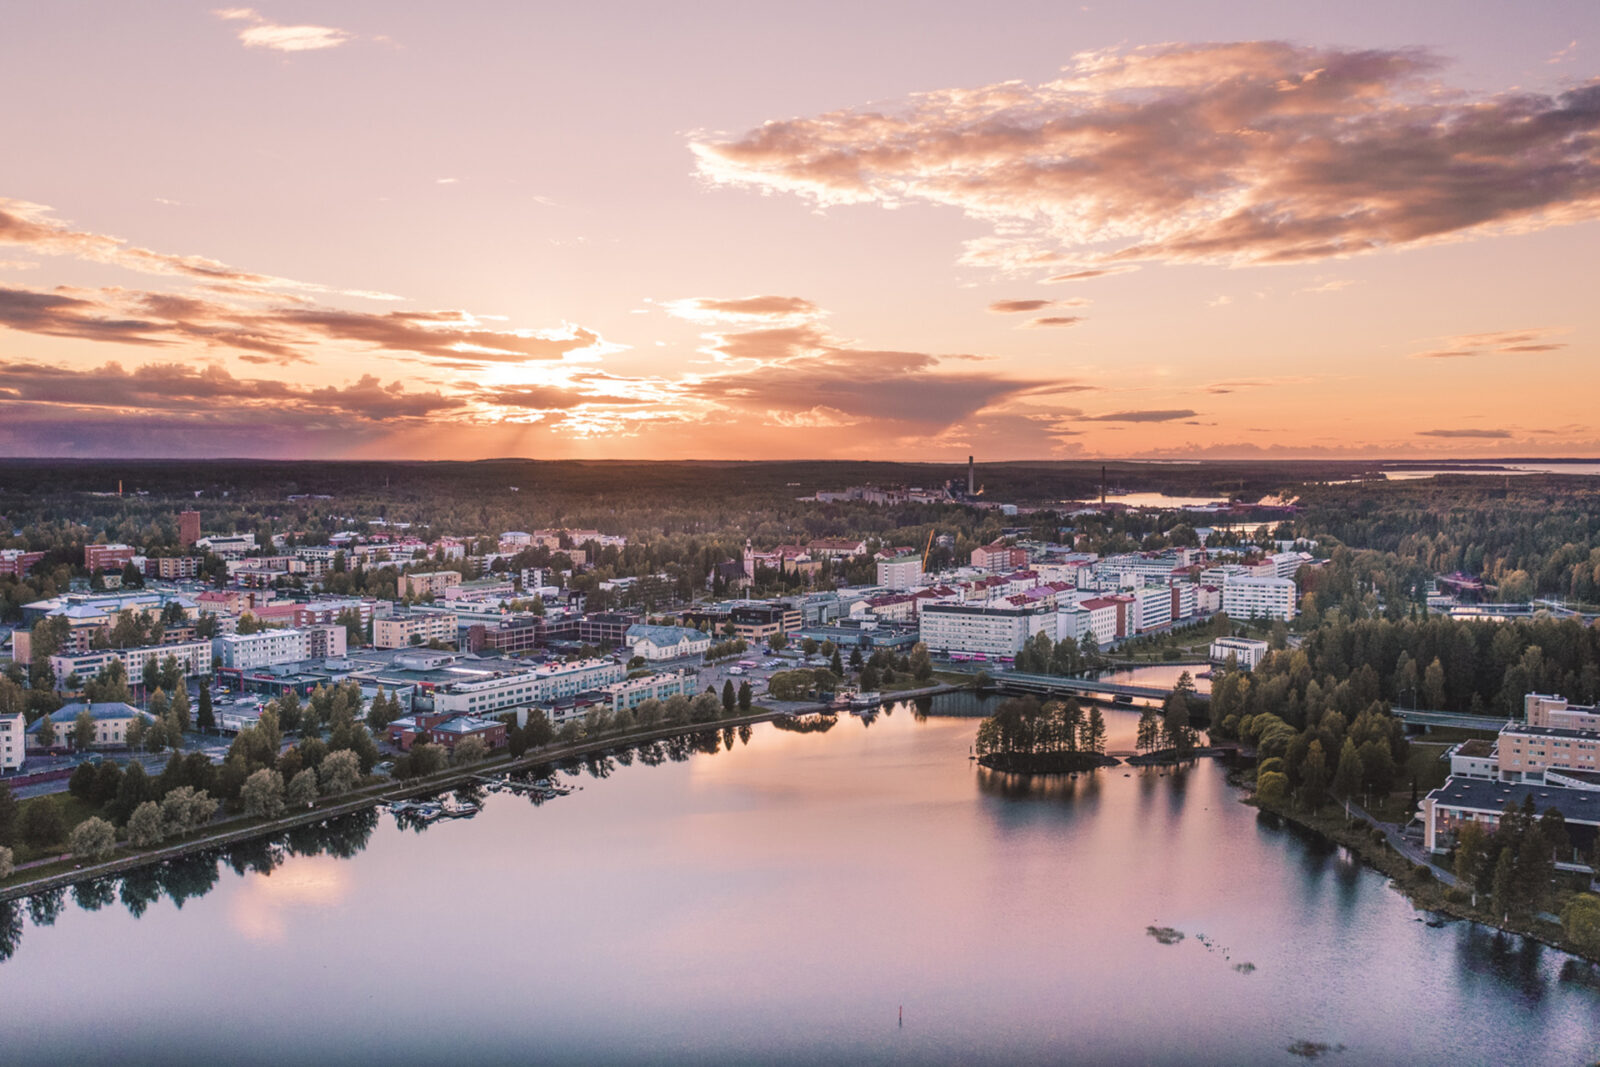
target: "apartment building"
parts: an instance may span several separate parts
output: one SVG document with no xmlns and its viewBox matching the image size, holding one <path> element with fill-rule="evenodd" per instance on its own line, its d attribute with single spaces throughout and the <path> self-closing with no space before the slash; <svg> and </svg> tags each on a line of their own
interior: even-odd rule
<svg viewBox="0 0 1600 1067">
<path fill-rule="evenodd" d="M 23 577 L 27 576 L 37 564 L 44 559 L 45 552 L 28 552 L 16 549 L 0 549 L 0 576 Z"/>
<path fill-rule="evenodd" d="M 19 711 L 10 715 L 0 715 L 0 772 L 19 770 L 25 759 L 26 742 L 24 734 L 26 722 L 24 714 Z"/>
<path fill-rule="evenodd" d="M 1230 656 L 1234 658 L 1237 666 L 1244 670 L 1252 670 L 1258 667 L 1270 650 L 1269 643 L 1261 640 L 1233 637 L 1218 637 L 1211 642 L 1209 653 L 1210 662 L 1221 664 L 1226 663 Z"/>
<path fill-rule="evenodd" d="M 482 715 L 555 700 L 623 681 L 626 676 L 625 667 L 609 659 L 579 661 L 574 663 L 553 663 L 508 669 L 503 667 L 476 678 L 465 678 L 445 684 L 434 691 L 435 712 Z"/>
<path fill-rule="evenodd" d="M 1022 567 L 1027 564 L 1027 553 L 1025 549 L 1003 545 L 999 541 L 972 550 L 969 563 L 974 567 L 997 572 Z"/>
<path fill-rule="evenodd" d="M 923 606 L 919 618 L 919 638 L 936 655 L 968 655 L 1011 659 L 1036 633 L 1045 632 L 1056 638 L 1056 613 L 1047 607 L 1006 607 L 972 604 L 934 603 Z"/>
<path fill-rule="evenodd" d="M 463 578 L 462 573 L 451 570 L 442 570 L 430 572 L 419 572 L 401 575 L 398 593 L 402 596 L 420 597 L 430 595 L 437 597 L 444 597 L 450 589 L 461 585 Z"/>
<path fill-rule="evenodd" d="M 386 617 L 374 618 L 372 625 L 374 647 L 381 649 L 403 648 L 438 641 L 453 645 L 457 642 L 459 619 L 454 611 L 436 609 L 415 608 L 406 612 L 397 612 Z"/>
<path fill-rule="evenodd" d="M 1289 620 L 1295 616 L 1296 586 L 1292 579 L 1277 577 L 1250 577 L 1230 576 L 1223 585 L 1222 598 L 1222 610 L 1232 619 L 1274 619 Z"/>
<path fill-rule="evenodd" d="M 338 658 L 347 653 L 347 631 L 342 625 L 266 630 L 247 635 L 234 634 L 221 637 L 215 642 L 224 668 L 246 670 L 315 659 Z"/>
<path fill-rule="evenodd" d="M 86 545 L 84 551 L 84 564 L 86 569 L 93 573 L 122 570 L 136 555 L 136 550 L 127 544 L 105 544 L 103 545 Z"/>
<path fill-rule="evenodd" d="M 213 671 L 213 650 L 211 640 L 201 640 L 164 645 L 119 649 L 93 650 L 81 653 L 49 656 L 49 664 L 57 679 L 57 690 L 63 689 L 68 677 L 75 674 L 82 680 L 90 679 L 113 661 L 121 661 L 126 672 L 128 686 L 145 685 L 144 673 L 146 661 L 153 658 L 160 664 L 170 655 L 176 659 L 185 677 L 209 677 Z"/>
<path fill-rule="evenodd" d="M 877 584 L 892 591 L 905 591 L 915 586 L 923 573 L 921 558 L 915 555 L 904 555 L 892 559 L 877 561 Z"/>
</svg>

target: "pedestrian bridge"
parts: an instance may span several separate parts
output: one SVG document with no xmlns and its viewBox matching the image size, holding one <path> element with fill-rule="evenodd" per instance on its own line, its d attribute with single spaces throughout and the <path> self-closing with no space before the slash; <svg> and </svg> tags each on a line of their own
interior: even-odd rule
<svg viewBox="0 0 1600 1067">
<path fill-rule="evenodd" d="M 1421 726 L 1425 728 L 1442 727 L 1497 732 L 1509 721 L 1506 717 L 1483 716 L 1423 709 L 1392 708 L 1391 712 L 1394 717 L 1409 725 Z"/>
<path fill-rule="evenodd" d="M 1071 695 L 1140 698 L 1160 701 L 1166 699 L 1173 691 L 1169 688 L 1133 685 L 1074 677 L 1066 677 L 1010 671 L 999 671 L 990 675 L 1000 688 L 1050 695 Z M 1191 700 L 1209 701 L 1209 694 L 1199 692 L 1191 694 Z"/>
</svg>

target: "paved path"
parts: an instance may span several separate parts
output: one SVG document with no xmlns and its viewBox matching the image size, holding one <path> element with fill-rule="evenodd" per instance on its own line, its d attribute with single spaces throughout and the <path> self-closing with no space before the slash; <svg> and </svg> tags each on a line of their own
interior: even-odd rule
<svg viewBox="0 0 1600 1067">
<path fill-rule="evenodd" d="M 1370 822 L 1383 831 L 1386 839 L 1394 850 L 1414 864 L 1424 864 L 1431 868 L 1436 878 L 1449 888 L 1455 886 L 1457 881 L 1455 874 L 1436 865 L 1432 856 L 1423 848 L 1405 837 L 1399 824 L 1379 820 L 1352 801 L 1347 804 L 1351 813 Z"/>
</svg>

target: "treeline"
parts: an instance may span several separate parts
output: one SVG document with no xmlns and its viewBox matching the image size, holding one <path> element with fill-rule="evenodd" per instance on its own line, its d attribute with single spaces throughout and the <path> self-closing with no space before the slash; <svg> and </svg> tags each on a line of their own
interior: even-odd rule
<svg viewBox="0 0 1600 1067">
<path fill-rule="evenodd" d="M 1527 692 L 1559 693 L 1575 703 L 1590 704 L 1600 697 L 1600 630 L 1574 619 L 1503 622 L 1455 620 L 1439 616 L 1393 621 L 1385 619 L 1335 620 L 1306 635 L 1301 649 L 1275 653 L 1251 675 L 1231 675 L 1226 686 L 1213 684 L 1212 717 L 1271 709 L 1298 727 L 1306 724 L 1321 709 L 1331 707 L 1350 717 L 1374 702 L 1492 716 L 1519 717 Z M 1245 703 L 1234 687 L 1250 693 Z"/>
<path fill-rule="evenodd" d="M 1452 476 L 1405 482 L 1366 481 L 1353 484 L 1308 486 L 1300 491 L 1303 510 L 1293 523 L 1296 534 L 1309 537 L 1330 536 L 1343 544 L 1392 555 L 1397 566 L 1429 574 L 1459 571 L 1481 577 L 1498 588 L 1499 600 L 1520 601 L 1535 595 L 1565 596 L 1589 603 L 1600 600 L 1600 491 L 1594 479 L 1541 475 L 1522 475 L 1502 479 Z"/>
</svg>

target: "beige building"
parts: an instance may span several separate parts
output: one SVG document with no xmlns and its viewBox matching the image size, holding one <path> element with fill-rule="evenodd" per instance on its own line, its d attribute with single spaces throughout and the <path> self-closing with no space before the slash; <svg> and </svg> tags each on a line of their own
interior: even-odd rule
<svg viewBox="0 0 1600 1067">
<path fill-rule="evenodd" d="M 431 572 L 421 572 L 402 575 L 399 588 L 400 595 L 420 597 L 431 594 L 436 597 L 446 596 L 446 591 L 462 584 L 462 576 L 459 572 L 446 570 Z"/>
<path fill-rule="evenodd" d="M 51 748 L 75 748 L 75 728 L 78 715 L 87 708 L 96 726 L 92 747 L 99 748 L 124 746 L 126 742 L 128 726 L 138 717 L 153 722 L 154 716 L 122 702 L 107 702 L 88 704 L 77 702 L 65 705 L 48 716 L 54 728 L 54 738 Z M 42 748 L 37 739 L 43 719 L 35 722 L 29 733 L 29 743 L 35 748 Z"/>
<path fill-rule="evenodd" d="M 458 637 L 458 616 L 452 611 L 420 609 L 373 619 L 373 645 L 377 648 L 406 648 L 436 640 L 454 646 Z"/>
</svg>

